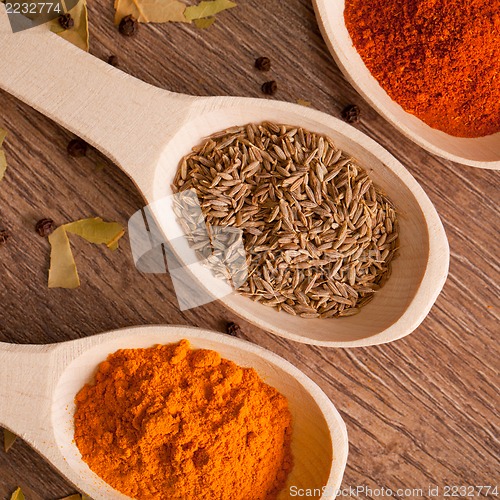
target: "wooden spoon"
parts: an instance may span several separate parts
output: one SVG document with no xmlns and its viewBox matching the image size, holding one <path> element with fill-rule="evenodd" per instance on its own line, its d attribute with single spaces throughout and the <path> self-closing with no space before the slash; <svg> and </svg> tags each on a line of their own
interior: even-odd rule
<svg viewBox="0 0 500 500">
<path fill-rule="evenodd" d="M 283 394 L 288 400 L 293 419 L 292 449 L 294 456 L 294 466 L 285 489 L 279 499 L 293 498 L 292 486 L 299 488 L 325 488 L 325 498 L 335 498 L 335 492 L 340 486 L 348 455 L 348 440 L 345 424 L 333 404 L 315 383 L 290 363 L 263 348 L 237 338 L 204 330 L 180 326 L 152 326 L 130 328 L 78 340 L 45 346 L 0 344 L 0 425 L 20 436 L 45 458 L 78 489 L 85 492 L 96 500 L 123 499 L 128 498 L 109 486 L 87 467 L 73 441 L 74 397 L 85 384 L 90 381 L 99 363 L 105 360 L 109 354 L 123 348 L 141 348 L 188 339 L 193 347 L 215 350 L 224 358 L 229 359 L 242 366 L 254 368 L 265 381 Z"/>
<path fill-rule="evenodd" d="M 400 338 L 412 332 L 426 316 L 445 282 L 449 264 L 449 248 L 442 224 L 430 200 L 412 176 L 393 156 L 364 134 L 343 122 L 321 112 L 299 105 L 269 100 L 226 97 L 195 97 L 176 94 L 151 86 L 124 73 L 69 44 L 43 26 L 16 34 L 11 33 L 4 7 L 0 4 L 0 87 L 22 100 L 81 137 L 112 159 L 135 183 L 150 205 L 171 195 L 171 185 L 180 159 L 206 136 L 231 126 L 266 120 L 301 126 L 309 130 L 329 135 L 339 147 L 353 155 L 367 170 L 374 181 L 394 202 L 399 212 L 400 224 L 400 254 L 394 263 L 391 277 L 373 301 L 356 316 L 328 320 L 306 319 L 279 312 L 234 293 L 221 299 L 226 306 L 249 321 L 266 330 L 293 340 L 325 346 L 347 347 L 380 344 Z M 172 220 L 157 213 L 161 228 L 168 239 L 174 237 Z"/>
<path fill-rule="evenodd" d="M 344 21 L 345 0 L 313 0 L 316 16 L 324 39 L 337 65 L 351 84 L 365 100 L 394 126 L 414 142 L 432 153 L 461 164 L 482 168 L 496 170 L 500 169 L 500 132 L 483 137 L 475 138 L 468 138 L 456 137 L 431 127 L 415 116 L 407 112 L 397 103 L 393 101 L 372 75 L 354 46 Z"/>
</svg>

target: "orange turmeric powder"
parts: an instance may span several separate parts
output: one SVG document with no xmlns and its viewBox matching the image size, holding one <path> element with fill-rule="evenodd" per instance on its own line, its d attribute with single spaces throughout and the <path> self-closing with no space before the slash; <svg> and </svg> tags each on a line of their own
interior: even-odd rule
<svg viewBox="0 0 500 500">
<path fill-rule="evenodd" d="M 93 384 L 88 384 L 76 395 L 75 440 L 84 460 L 95 473 L 116 489 L 133 498 L 164 500 L 274 500 L 283 486 L 292 467 L 291 444 L 291 418 L 286 398 L 261 380 L 254 369 L 240 367 L 211 350 L 192 350 L 187 340 L 177 344 L 156 346 L 148 349 L 131 349 L 117 351 L 100 364 Z"/>
</svg>

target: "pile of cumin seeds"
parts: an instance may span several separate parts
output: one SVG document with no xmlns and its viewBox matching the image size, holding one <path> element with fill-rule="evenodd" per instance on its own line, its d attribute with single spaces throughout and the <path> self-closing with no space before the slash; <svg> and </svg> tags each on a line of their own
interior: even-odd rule
<svg viewBox="0 0 500 500">
<path fill-rule="evenodd" d="M 355 315 L 370 300 L 390 275 L 390 264 L 396 253 L 399 229 L 395 208 L 385 195 L 376 189 L 366 172 L 357 162 L 335 146 L 329 137 L 296 127 L 266 122 L 231 128 L 213 135 L 182 159 L 173 184 L 173 191 L 196 190 L 207 226 L 235 227 L 243 231 L 248 278 L 238 289 L 239 293 L 275 309 L 306 318 L 325 318 Z"/>
</svg>

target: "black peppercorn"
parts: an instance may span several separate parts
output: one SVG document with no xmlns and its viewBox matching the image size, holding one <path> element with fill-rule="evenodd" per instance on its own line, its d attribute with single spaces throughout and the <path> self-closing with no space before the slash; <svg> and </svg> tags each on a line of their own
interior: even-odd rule
<svg viewBox="0 0 500 500">
<path fill-rule="evenodd" d="M 70 141 L 67 147 L 68 154 L 73 157 L 82 157 L 86 155 L 88 146 L 86 142 L 81 139 L 77 138 Z"/>
<path fill-rule="evenodd" d="M 342 117 L 346 122 L 351 123 L 355 123 L 359 122 L 360 112 L 360 110 L 358 106 L 354 104 L 350 104 L 343 109 L 341 113 Z"/>
<path fill-rule="evenodd" d="M 45 218 L 40 220 L 36 223 L 35 229 L 39 235 L 43 237 L 47 237 L 55 230 L 54 220 Z"/>
<path fill-rule="evenodd" d="M 238 337 L 242 336 L 242 332 L 241 327 L 237 324 L 233 322 L 229 322 L 227 326 L 227 334 L 228 334 L 232 336 Z"/>
<path fill-rule="evenodd" d="M 268 95 L 272 95 L 276 93 L 277 89 L 277 85 L 276 81 L 272 80 L 274 81 L 269 81 L 262 84 L 261 89 L 264 94 Z"/>
<path fill-rule="evenodd" d="M 116 55 L 110 55 L 108 59 L 108 64 L 113 65 L 111 66 L 117 67 L 119 63 L 118 58 Z"/>
<path fill-rule="evenodd" d="M 11 237 L 11 233 L 6 229 L 0 229 L 0 245 L 5 244 L 10 237 Z"/>
<path fill-rule="evenodd" d="M 129 16 L 124 17 L 121 21 L 119 25 L 119 31 L 122 35 L 130 37 L 136 34 L 138 30 L 139 26 L 138 21 L 134 17 L 129 15 Z"/>
<path fill-rule="evenodd" d="M 58 20 L 60 25 L 65 31 L 74 27 L 74 21 L 71 15 L 72 14 L 67 13 L 62 15 L 58 18 Z"/>
<path fill-rule="evenodd" d="M 261 71 L 269 71 L 271 67 L 271 60 L 267 57 L 260 57 L 256 59 L 255 64 L 255 68 Z"/>
</svg>

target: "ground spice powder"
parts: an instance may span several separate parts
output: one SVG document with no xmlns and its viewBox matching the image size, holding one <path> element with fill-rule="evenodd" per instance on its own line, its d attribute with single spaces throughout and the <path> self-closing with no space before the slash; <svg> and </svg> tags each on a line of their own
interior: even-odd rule
<svg viewBox="0 0 500 500">
<path fill-rule="evenodd" d="M 93 384 L 86 385 L 76 396 L 75 441 L 84 459 L 93 471 L 116 489 L 133 498 L 169 500 L 226 500 L 272 500 L 284 486 L 292 464 L 290 447 L 291 435 L 291 418 L 286 398 L 261 380 L 255 370 L 241 367 L 210 350 L 191 350 L 188 342 L 184 340 L 178 344 L 142 349 L 121 350 L 111 355 L 100 365 Z"/>
<path fill-rule="evenodd" d="M 412 113 L 432 127 L 455 136 L 466 137 L 481 137 L 500 131 L 500 0 L 346 0 L 344 14 L 346 25 L 355 47 L 370 71 L 393 100 L 397 102 L 408 112 Z"/>
</svg>

